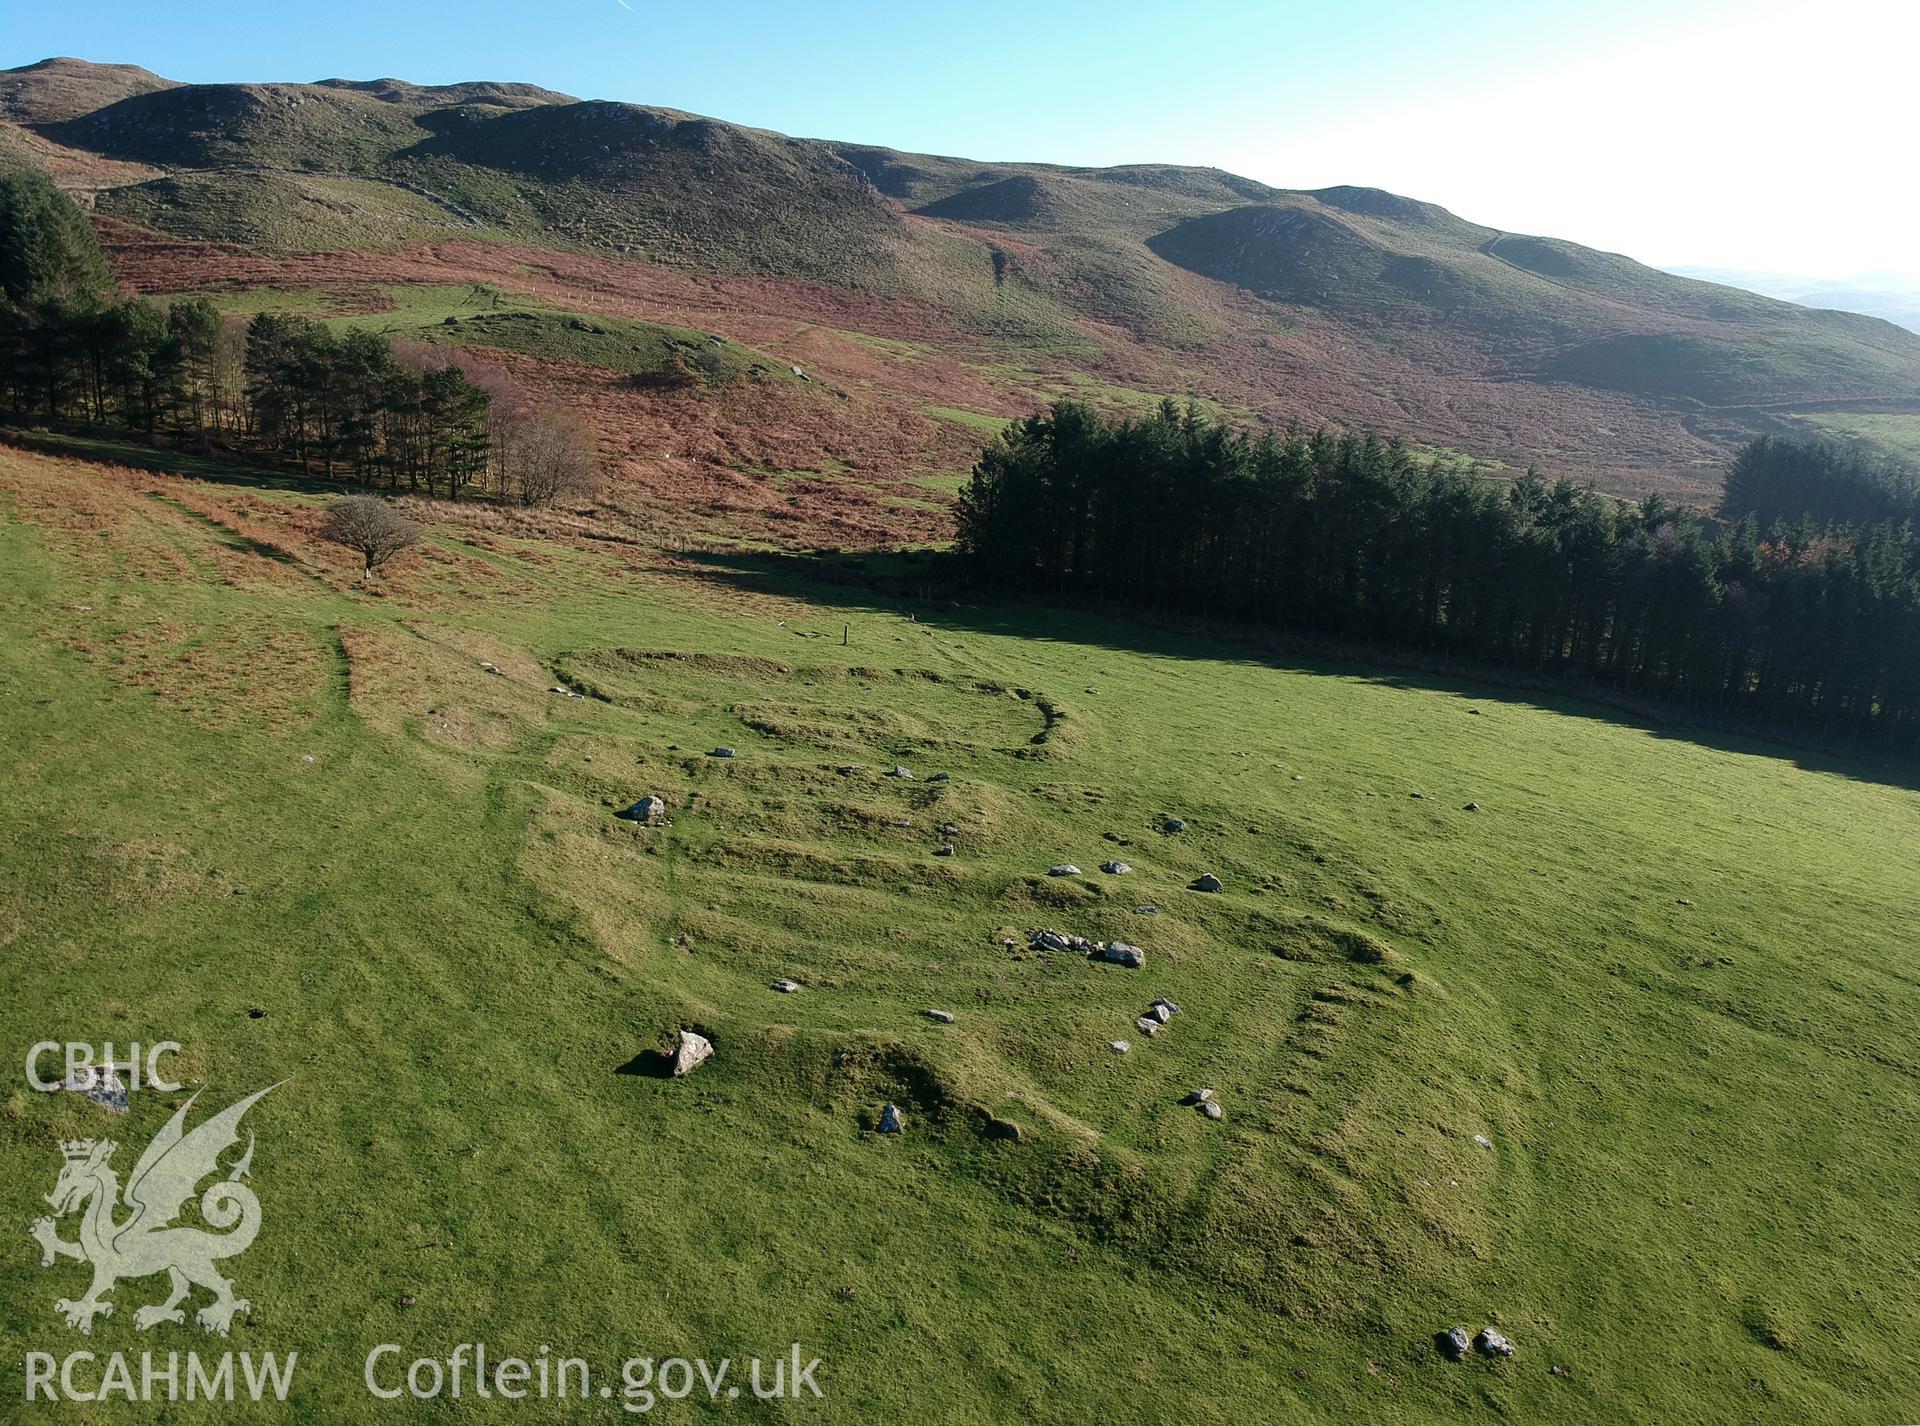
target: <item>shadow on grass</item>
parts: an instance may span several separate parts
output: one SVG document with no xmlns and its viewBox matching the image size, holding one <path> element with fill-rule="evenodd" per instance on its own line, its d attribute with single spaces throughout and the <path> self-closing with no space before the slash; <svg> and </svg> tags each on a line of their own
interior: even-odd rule
<svg viewBox="0 0 1920 1426">
<path fill-rule="evenodd" d="M 84 432 L 7 428 L 3 436 L 7 443 L 49 455 L 185 477 L 216 484 L 320 495 L 364 493 L 363 489 L 342 478 L 328 479 L 295 471 L 247 465 L 229 457 L 146 445 L 138 442 Z"/>
<path fill-rule="evenodd" d="M 298 568 L 298 563 L 289 552 L 231 529 L 208 516 L 164 495 L 150 494 L 149 498 L 166 504 L 180 514 L 204 526 L 212 536 L 230 548 L 262 557 L 282 565 Z"/>
<path fill-rule="evenodd" d="M 648 1049 L 641 1052 L 631 1059 L 615 1068 L 614 1073 L 621 1076 L 635 1076 L 662 1079 L 671 1078 L 673 1061 L 671 1056 L 657 1049 Z"/>
<path fill-rule="evenodd" d="M 1321 654 L 1280 640 L 1267 647 L 1247 637 L 1182 627 L 1147 615 L 1127 616 L 1002 597 L 953 599 L 934 557 L 911 552 L 863 556 L 827 553 L 775 557 L 710 553 L 688 557 L 692 576 L 716 585 L 844 608 L 861 605 L 876 613 L 912 616 L 918 623 L 947 632 L 1091 646 L 1158 657 L 1236 663 L 1367 682 L 1385 688 L 1443 694 L 1486 705 L 1522 706 L 1599 721 L 1724 752 L 1791 762 L 1801 769 L 1920 792 L 1920 757 L 1799 740 L 1791 730 L 1758 726 L 1736 730 L 1688 719 L 1686 711 L 1610 702 L 1606 689 L 1553 689 L 1547 676 L 1503 685 L 1496 670 L 1457 673 L 1387 665 L 1384 651 Z"/>
</svg>

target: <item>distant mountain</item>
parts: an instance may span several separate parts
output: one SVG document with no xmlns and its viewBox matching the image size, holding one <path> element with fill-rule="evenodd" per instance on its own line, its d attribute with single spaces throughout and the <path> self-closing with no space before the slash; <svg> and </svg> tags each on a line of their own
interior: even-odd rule
<svg viewBox="0 0 1920 1426">
<path fill-rule="evenodd" d="M 130 96 L 174 87 L 174 83 L 137 66 L 113 64 L 95 64 L 75 59 L 58 57 L 0 73 L 0 120 L 23 124 L 47 124 L 75 118 Z"/>
<path fill-rule="evenodd" d="M 1893 274 L 1839 280 L 1736 269 L 1678 266 L 1669 270 L 1689 278 L 1731 286 L 1808 307 L 1852 312 L 1877 317 L 1920 334 L 1920 288 L 1906 287 Z"/>
<path fill-rule="evenodd" d="M 1920 335 L 1866 315 L 1823 310 L 1659 270 L 1559 239 L 1511 234 L 1466 221 L 1433 204 L 1361 187 L 1284 191 L 1217 170 L 1147 164 L 1100 169 L 978 161 L 786 136 L 656 107 L 583 100 L 516 83 L 419 86 L 399 80 L 178 86 L 140 69 L 57 60 L 0 74 L 0 104 L 30 142 L 0 143 L 0 164 L 54 151 L 122 165 L 132 182 L 93 178 L 98 213 L 178 238 L 237 244 L 265 253 L 378 253 L 461 240 L 611 256 L 674 271 L 758 278 L 768 310 L 816 313 L 830 288 L 905 305 L 896 319 L 949 344 L 995 344 L 973 364 L 982 372 L 1026 371 L 1030 390 L 1126 387 L 1195 392 L 1249 418 L 1325 417 L 1520 467 L 1532 462 L 1627 489 L 1699 489 L 1733 442 L 1822 406 L 1911 402 L 1920 392 Z"/>
</svg>

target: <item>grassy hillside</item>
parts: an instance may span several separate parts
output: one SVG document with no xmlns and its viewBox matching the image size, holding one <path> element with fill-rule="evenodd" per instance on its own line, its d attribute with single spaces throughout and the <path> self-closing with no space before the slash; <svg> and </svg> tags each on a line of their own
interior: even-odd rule
<svg viewBox="0 0 1920 1426">
<path fill-rule="evenodd" d="M 1022 395 L 1090 383 L 1135 393 L 1187 395 L 1265 421 L 1330 420 L 1520 470 L 1532 463 L 1632 495 L 1656 491 L 1711 504 L 1714 467 L 1740 439 L 1836 403 L 1905 400 L 1920 381 L 1920 337 L 1868 318 L 1815 311 L 1664 273 L 1562 240 L 1497 232 L 1419 200 L 1354 186 L 1291 193 L 1214 169 L 1141 164 L 1102 169 L 976 161 L 785 136 L 655 107 L 577 99 L 521 83 L 420 86 L 397 79 L 177 86 L 141 71 L 61 60 L 0 74 L 0 165 L 44 167 L 112 222 L 199 244 L 203 269 L 223 265 L 233 243 L 263 255 L 355 254 L 365 282 L 423 254 L 454 269 L 466 263 L 449 242 L 510 245 L 543 266 L 565 255 L 604 255 L 655 284 L 720 276 L 749 282 L 757 323 L 822 323 L 879 339 L 931 337 L 971 371 L 1035 370 Z M 685 303 L 645 314 L 669 325 L 704 326 L 707 316 Z M 922 410 L 926 393 L 873 374 L 899 408 Z M 592 313 L 609 284 L 603 276 L 565 305 Z"/>
<path fill-rule="evenodd" d="M 1859 397 L 1896 390 L 1912 379 L 1917 349 L 1892 325 L 1851 314 L 1791 308 L 1748 294 L 1682 279 L 1619 257 L 1556 241 L 1505 234 L 1463 223 L 1442 211 L 1373 191 L 1349 189 L 1289 197 L 1194 218 L 1147 240 L 1160 257 L 1277 301 L 1358 315 L 1382 327 L 1467 334 L 1502 375 L 1562 381 L 1709 406 Z"/>
<path fill-rule="evenodd" d="M 339 291 L 255 289 L 215 294 L 211 299 L 222 312 L 238 316 L 272 312 L 314 318 L 337 330 L 367 330 L 411 340 L 473 348 L 493 348 L 553 362 L 569 362 L 631 376 L 664 376 L 676 371 L 714 384 L 747 374 L 783 380 L 791 376 L 788 367 L 759 352 L 699 331 L 619 318 L 596 318 L 554 309 L 529 297 L 483 284 L 441 287 L 408 283 L 358 291 L 347 301 Z M 180 294 L 159 294 L 156 299 L 164 304 Z"/>
<path fill-rule="evenodd" d="M 892 606 L 727 562 L 668 555 L 554 518 L 435 510 L 426 543 L 369 592 L 315 535 L 316 496 L 115 471 L 0 449 L 0 694 L 11 788 L 0 804 L 0 941 L 15 973 L 0 1019 L 10 1054 L 47 1034 L 184 1042 L 184 1075 L 216 1104 L 291 1075 L 252 1115 L 264 1230 L 231 1269 L 253 1304 L 232 1345 L 300 1351 L 304 1414 L 347 1423 L 391 1416 L 359 1386 L 369 1344 L 574 1351 L 608 1371 L 625 1355 L 817 1353 L 825 1401 L 779 1413 L 806 1420 L 1442 1420 L 1886 1422 L 1920 1411 L 1912 1278 L 1915 980 L 1906 930 L 1920 910 L 1914 771 L 1682 739 L 1587 706 L 1363 668 L 1266 659 L 1247 647 L 1021 607 Z M 12 1091 L 0 1116 L 0 1190 L 24 1224 L 60 1167 L 55 1138 L 113 1133 L 131 1156 L 171 1108 L 151 1095 L 118 1120 L 77 1098 Z M 81 1284 L 24 1247 L 0 1259 L 6 1353 L 71 1346 L 50 1304 Z M 197 1332 L 132 1326 L 146 1282 L 123 1284 L 89 1349 L 203 1348 Z M 1038 925 L 1144 946 L 1140 971 L 1025 949 Z M 1519 1347 L 1511 1362 L 1443 1362 L 1431 1334 L 1494 1321 Z M 715 1062 L 682 1082 L 644 1072 L 672 1030 L 709 1031 Z M 671 826 L 637 827 L 612 813 L 647 792 L 668 800 Z M 1183 1009 L 1151 1040 L 1133 1022 L 1155 995 Z M 1219 1122 L 1179 1103 L 1195 1087 L 1217 1092 Z M 907 1116 L 898 1139 L 871 1132 L 887 1101 Z M 599 1402 L 550 1419 L 622 1419 Z"/>
<path fill-rule="evenodd" d="M 655 107 L 574 99 L 522 84 L 419 86 L 397 81 L 164 86 L 150 75 L 57 62 L 0 76 L 0 91 L 45 138 L 90 154 L 169 169 L 169 178 L 103 194 L 101 210 L 174 233 L 278 250 L 397 246 L 457 223 L 501 239 L 572 244 L 682 269 L 814 280 L 932 302 L 965 328 L 991 330 L 996 318 L 977 281 L 984 273 L 1160 346 L 1211 353 L 1217 366 L 1249 333 L 1219 310 L 1241 289 L 1282 313 L 1298 313 L 1386 343 L 1448 381 L 1474 377 L 1621 392 L 1651 401 L 1710 407 L 1891 397 L 1920 380 L 1920 337 L 1881 322 L 1810 310 L 1657 271 L 1568 242 L 1499 232 L 1464 221 L 1433 204 L 1355 186 L 1286 193 L 1218 170 L 1142 165 L 1105 169 L 993 164 L 794 138 Z M 314 192 L 315 174 L 379 180 L 347 191 Z M 58 77 L 61 99 L 37 98 Z M 1375 380 L 1404 384 L 1384 365 Z"/>
<path fill-rule="evenodd" d="M 98 64 L 58 56 L 0 73 L 0 119 L 22 124 L 54 124 L 88 114 L 133 95 L 153 92 L 175 86 L 173 82 L 134 65 Z"/>
</svg>

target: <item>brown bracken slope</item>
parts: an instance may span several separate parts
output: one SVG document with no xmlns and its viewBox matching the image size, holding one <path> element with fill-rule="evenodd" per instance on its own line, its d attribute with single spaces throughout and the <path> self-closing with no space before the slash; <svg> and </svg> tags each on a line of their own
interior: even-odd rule
<svg viewBox="0 0 1920 1426">
<path fill-rule="evenodd" d="M 994 423 L 1066 394 L 1122 411 L 1162 395 L 1197 399 L 1249 424 L 1325 420 L 1516 471 L 1531 466 L 1624 493 L 1710 501 L 1733 443 L 1837 411 L 1920 411 L 1920 337 L 1874 319 L 1802 308 L 1656 271 L 1576 244 L 1485 229 L 1432 205 L 1367 188 L 1281 191 L 1213 169 L 988 164 L 782 136 L 647 106 L 582 101 L 524 84 L 415 85 L 399 82 L 180 86 L 137 69 L 60 60 L 0 74 L 0 166 L 40 166 L 94 207 L 125 283 L 141 292 L 327 289 L 305 311 L 363 311 L 396 284 L 479 285 L 546 310 L 635 319 L 719 333 L 806 373 L 806 381 L 729 383 L 694 393 L 652 389 L 586 361 L 510 360 L 591 415 L 637 503 L 695 539 L 723 533 L 865 545 L 946 534 L 950 493 Z"/>
</svg>

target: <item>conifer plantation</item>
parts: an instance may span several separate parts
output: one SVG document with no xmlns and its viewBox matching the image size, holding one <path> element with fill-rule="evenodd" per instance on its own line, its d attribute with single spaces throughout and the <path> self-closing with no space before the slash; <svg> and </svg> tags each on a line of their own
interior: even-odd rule
<svg viewBox="0 0 1920 1426">
<path fill-rule="evenodd" d="M 1831 735 L 1857 734 L 1912 747 L 1920 737 L 1920 542 L 1901 502 L 1912 499 L 1913 478 L 1818 446 L 1766 439 L 1741 452 L 1719 522 L 1653 498 L 1634 504 L 1530 473 L 1514 481 L 1483 478 L 1368 437 L 1299 430 L 1250 436 L 1168 402 L 1143 420 L 1107 420 L 1072 402 L 1014 425 L 984 453 L 961 503 L 958 544 L 976 575 L 993 585 L 1101 596 L 1141 607 L 1226 619 L 1593 681 L 1716 716 L 1745 716 Z"/>
<path fill-rule="evenodd" d="M 590 435 L 561 409 L 533 404 L 511 380 L 490 369 L 479 384 L 455 361 L 363 331 L 337 335 L 321 322 L 264 311 L 241 327 L 228 323 L 205 297 L 183 297 L 165 305 L 118 296 L 97 240 L 78 209 L 41 176 L 0 177 L 0 406 L 18 421 L 69 423 L 124 432 L 150 442 L 173 442 L 396 491 L 456 500 L 473 493 L 543 504 L 592 489 Z"/>
</svg>

